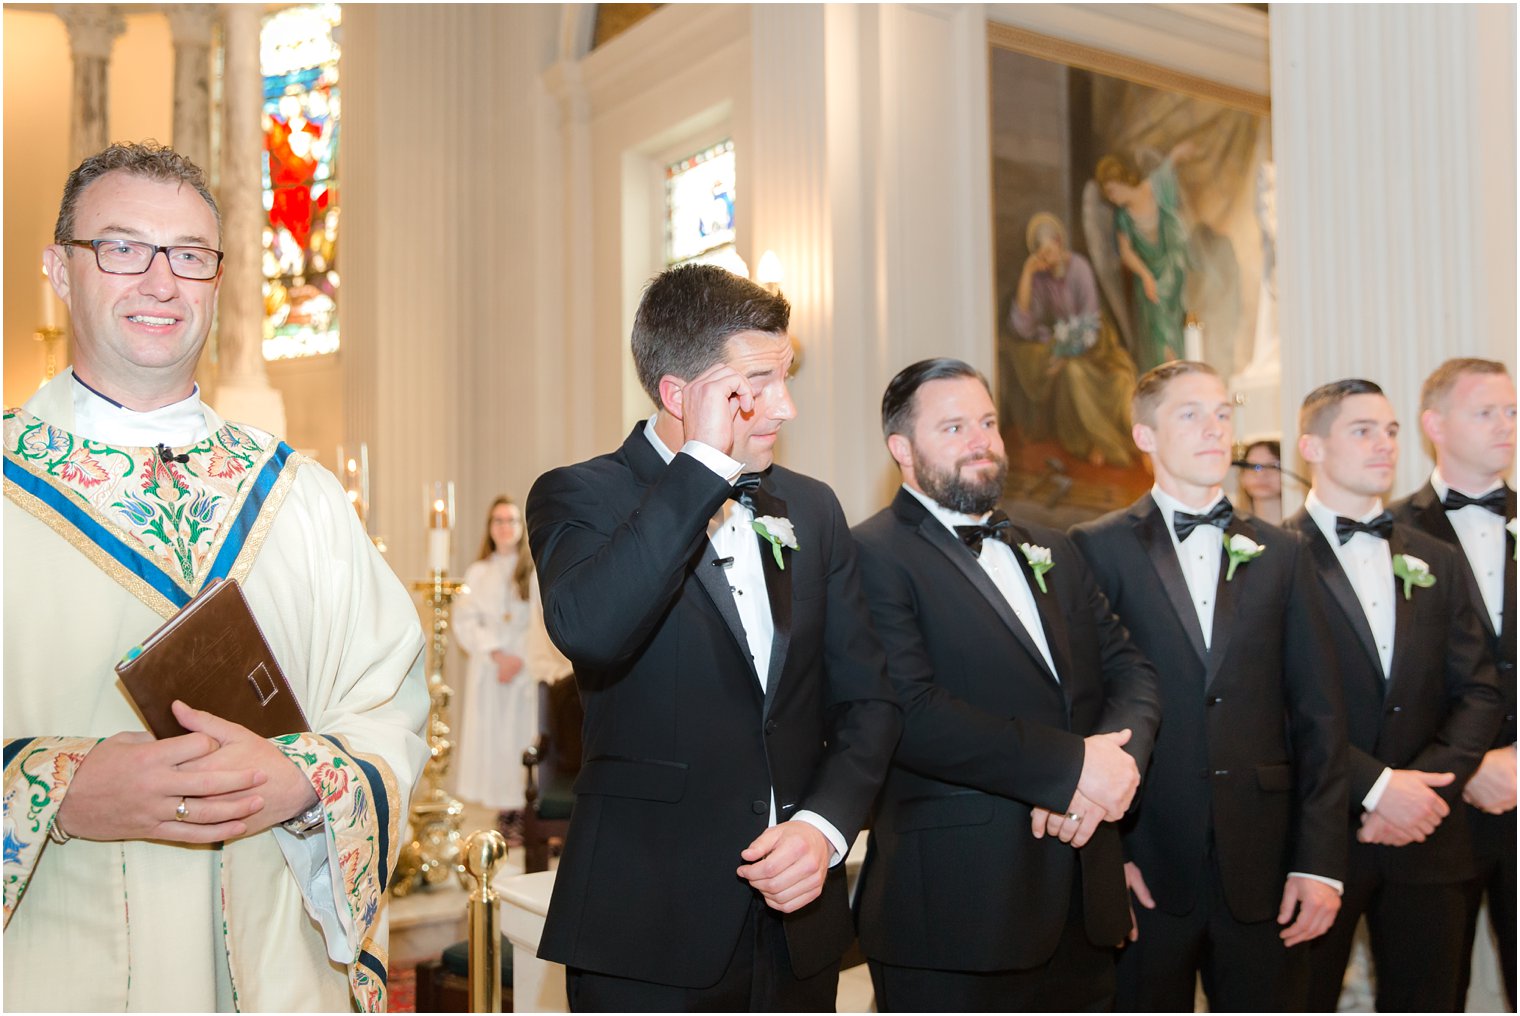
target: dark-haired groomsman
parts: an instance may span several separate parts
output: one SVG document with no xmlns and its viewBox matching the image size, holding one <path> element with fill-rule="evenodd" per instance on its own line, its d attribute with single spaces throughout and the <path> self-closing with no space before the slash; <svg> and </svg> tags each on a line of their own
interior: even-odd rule
<svg viewBox="0 0 1520 1016">
<path fill-rule="evenodd" d="M 540 955 L 566 964 L 568 1001 L 576 1011 L 832 1010 L 841 957 L 853 938 L 842 861 L 880 786 L 900 729 L 900 716 L 860 586 L 855 550 L 841 508 L 827 485 L 772 464 L 778 431 L 796 413 L 787 388 L 793 355 L 787 300 L 712 265 L 686 265 L 663 272 L 646 287 L 631 333 L 634 365 L 657 410 L 609 454 L 541 475 L 527 501 L 530 544 L 539 570 L 547 631 L 572 662 L 585 711 L 584 762 L 575 787 L 577 799 L 543 933 Z"/>
<path fill-rule="evenodd" d="M 887 652 L 889 674 L 904 709 L 904 732 L 879 803 L 860 894 L 860 932 L 881 1011 L 1076 1011 L 1110 1009 L 1114 1001 L 1113 951 L 1130 929 L 1116 820 L 1123 814 L 1137 786 L 1160 717 L 1152 666 L 1131 643 L 1075 548 L 1060 532 L 1013 522 L 997 507 L 1008 468 L 993 401 L 984 377 L 962 361 L 934 358 L 905 367 L 888 385 L 882 403 L 883 434 L 904 481 L 891 506 L 855 528 L 868 603 Z"/>
<path fill-rule="evenodd" d="M 1288 521 L 1307 538 L 1335 636 L 1326 675 L 1338 675 L 1346 703 L 1349 743 L 1351 857 L 1343 905 L 1330 932 L 1311 948 L 1311 1009 L 1335 1010 L 1357 922 L 1367 916 L 1376 973 L 1376 1004 L 1379 1011 L 1448 1012 L 1462 1008 L 1457 995 L 1464 909 L 1464 883 L 1474 875 L 1471 843 L 1459 795 L 1493 740 L 1503 711 L 1492 664 L 1455 552 L 1443 542 L 1394 520 L 1382 505 L 1397 466 L 1399 426 L 1392 407 L 1377 384 L 1352 378 L 1320 386 L 1306 397 L 1300 411 L 1299 451 L 1312 468 L 1313 484 L 1304 508 Z"/>
<path fill-rule="evenodd" d="M 1516 387 L 1504 364 L 1489 360 L 1462 358 L 1447 361 L 1426 379 L 1421 392 L 1421 427 L 1435 449 L 1436 465 L 1429 482 L 1412 496 L 1390 506 L 1395 518 L 1462 550 L 1457 558 L 1460 572 L 1487 635 L 1506 709 L 1498 734 L 1463 792 L 1474 848 L 1478 876 L 1467 884 L 1465 946 L 1459 974 L 1458 1004 L 1465 1000 L 1480 906 L 1486 892 L 1510 1009 L 1516 1009 L 1516 835 L 1516 559 L 1516 493 L 1503 479 L 1514 466 L 1516 431 Z"/>
<path fill-rule="evenodd" d="M 1337 689 L 1323 672 L 1330 641 L 1302 541 L 1267 522 L 1236 515 L 1220 489 L 1231 463 L 1232 405 L 1216 370 L 1203 363 L 1174 360 L 1141 376 L 1132 405 L 1133 440 L 1151 459 L 1156 486 L 1136 503 L 1071 531 L 1133 641 L 1157 666 L 1163 719 L 1148 771 L 1125 828 L 1126 874 L 1135 902 L 1136 930 L 1118 962 L 1119 1010 L 1191 1011 L 1199 972 L 1212 1011 L 1289 1011 L 1303 1008 L 1307 990 L 1307 942 L 1328 930 L 1339 907 L 1346 852 L 1345 721 Z"/>
</svg>

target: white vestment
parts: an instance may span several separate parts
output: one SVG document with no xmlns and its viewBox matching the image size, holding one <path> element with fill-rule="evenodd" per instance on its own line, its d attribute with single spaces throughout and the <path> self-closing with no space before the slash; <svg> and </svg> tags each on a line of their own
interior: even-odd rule
<svg viewBox="0 0 1520 1016">
<path fill-rule="evenodd" d="M 386 885 L 400 849 L 409 797 L 429 751 L 422 737 L 428 706 L 417 613 L 404 589 L 367 538 L 332 474 L 258 430 L 225 424 L 206 408 L 208 439 L 172 450 L 189 461 L 165 461 L 154 449 L 112 446 L 73 435 L 72 376 L 66 372 L 5 420 L 4 857 L 4 1004 L 7 1009 L 172 1011 L 385 1009 Z M 276 738 L 275 743 L 311 781 L 325 812 L 324 827 L 300 837 L 278 827 L 215 847 L 144 841 L 50 843 L 47 836 L 77 765 L 101 738 L 143 728 L 112 667 L 213 576 L 237 578 L 315 733 Z"/>
</svg>

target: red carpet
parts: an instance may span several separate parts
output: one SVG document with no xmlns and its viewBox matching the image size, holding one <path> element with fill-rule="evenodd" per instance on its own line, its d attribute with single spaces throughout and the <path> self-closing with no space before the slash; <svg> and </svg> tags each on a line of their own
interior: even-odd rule
<svg viewBox="0 0 1520 1016">
<path fill-rule="evenodd" d="M 390 990 L 389 1013 L 412 1013 L 416 1012 L 415 975 L 415 967 L 406 967 L 389 971 L 388 985 Z"/>
</svg>

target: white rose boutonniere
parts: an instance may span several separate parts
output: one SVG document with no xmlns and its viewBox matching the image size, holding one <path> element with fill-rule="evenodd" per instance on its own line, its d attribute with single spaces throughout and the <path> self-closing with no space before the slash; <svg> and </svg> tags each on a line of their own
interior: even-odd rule
<svg viewBox="0 0 1520 1016">
<path fill-rule="evenodd" d="M 760 536 L 771 544 L 774 559 L 779 569 L 784 570 L 785 566 L 781 552 L 782 546 L 797 552 L 800 549 L 791 522 L 787 519 L 770 516 L 762 516 L 753 520 L 752 527 Z"/>
<path fill-rule="evenodd" d="M 1236 570 L 1242 564 L 1251 561 L 1262 555 L 1266 548 L 1242 534 L 1223 534 L 1224 548 L 1228 557 L 1228 565 L 1226 575 L 1226 582 L 1232 581 Z"/>
<path fill-rule="evenodd" d="M 1517 534 L 1517 519 L 1511 517 L 1506 524 L 1506 530 L 1511 538 L 1511 542 L 1516 545 L 1513 553 L 1516 560 L 1520 560 L 1520 534 Z"/>
<path fill-rule="evenodd" d="M 1398 554 L 1393 556 L 1392 563 L 1395 576 L 1402 580 L 1405 600 L 1411 599 L 1413 587 L 1427 588 L 1436 584 L 1436 579 L 1430 572 L 1429 565 L 1421 559 L 1408 554 Z"/>
<path fill-rule="evenodd" d="M 1041 593 L 1048 593 L 1044 577 L 1045 573 L 1054 567 L 1051 551 L 1045 547 L 1022 542 L 1019 547 L 1030 567 Z"/>
</svg>

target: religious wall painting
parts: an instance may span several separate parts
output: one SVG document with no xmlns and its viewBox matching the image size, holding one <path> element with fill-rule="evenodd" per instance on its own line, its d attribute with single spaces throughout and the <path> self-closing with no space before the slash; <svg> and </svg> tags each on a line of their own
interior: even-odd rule
<svg viewBox="0 0 1520 1016">
<path fill-rule="evenodd" d="M 998 397 L 1010 462 L 1009 498 L 1032 516 L 1060 526 L 1126 505 L 1151 486 L 1151 478 L 1130 434 L 1129 404 L 1138 374 L 1177 357 L 1205 360 L 1228 380 L 1269 350 L 1276 357 L 1275 316 L 1258 321 L 1270 298 L 1271 228 L 1263 228 L 1262 188 L 1270 194 L 1270 124 L 1265 98 L 993 23 L 990 50 Z"/>
<path fill-rule="evenodd" d="M 265 19 L 261 35 L 261 67 L 264 83 L 262 127 L 264 132 L 263 199 L 267 219 L 263 233 L 264 322 L 262 351 L 269 360 L 333 353 L 338 349 L 338 159 L 341 104 L 338 84 L 340 5 L 326 4 L 284 8 Z"/>
</svg>

